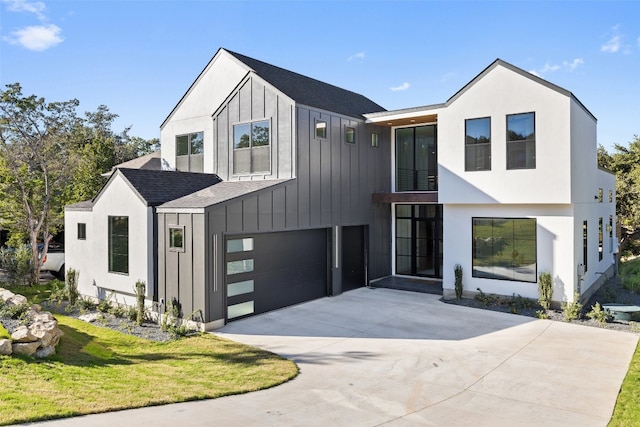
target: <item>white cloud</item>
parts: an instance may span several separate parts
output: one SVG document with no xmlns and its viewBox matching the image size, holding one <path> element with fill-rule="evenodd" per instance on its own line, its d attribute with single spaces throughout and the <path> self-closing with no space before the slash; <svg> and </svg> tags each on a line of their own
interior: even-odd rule
<svg viewBox="0 0 640 427">
<path fill-rule="evenodd" d="M 8 42 L 12 44 L 19 45 L 27 49 L 35 51 L 44 51 L 60 43 L 65 39 L 60 36 L 62 30 L 54 24 L 44 26 L 29 26 L 16 31 L 12 33 L 12 36 L 3 38 Z"/>
<path fill-rule="evenodd" d="M 43 13 L 47 6 L 42 2 L 29 2 L 25 0 L 1 0 L 5 3 L 7 3 L 7 10 L 13 12 L 26 12 L 35 14 L 38 18 L 38 19 L 42 21 L 46 20 L 46 16 Z"/>
<path fill-rule="evenodd" d="M 613 53 L 617 52 L 620 48 L 621 44 L 621 36 L 617 35 L 615 35 L 610 38 L 606 43 L 601 46 L 601 50 L 602 52 Z"/>
<path fill-rule="evenodd" d="M 363 60 L 365 57 L 365 52 L 358 52 L 358 53 L 351 55 L 348 59 L 348 61 L 357 60 Z"/>
<path fill-rule="evenodd" d="M 391 86 L 390 90 L 395 91 L 402 91 L 407 90 L 410 86 L 411 85 L 407 82 L 405 82 L 398 86 L 392 87 Z"/>
<path fill-rule="evenodd" d="M 561 70 L 571 72 L 576 70 L 579 66 L 584 65 L 584 60 L 580 58 L 576 58 L 571 61 L 563 61 L 562 64 L 563 65 L 546 63 L 541 69 L 535 70 L 530 70 L 529 72 L 539 77 L 543 74 L 547 73 L 554 72 Z"/>
</svg>

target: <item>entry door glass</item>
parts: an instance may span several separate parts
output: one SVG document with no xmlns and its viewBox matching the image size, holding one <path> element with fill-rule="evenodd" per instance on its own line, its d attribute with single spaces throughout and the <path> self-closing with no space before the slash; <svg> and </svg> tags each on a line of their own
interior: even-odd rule
<svg viewBox="0 0 640 427">
<path fill-rule="evenodd" d="M 442 256 L 442 210 L 441 205 L 396 205 L 396 274 L 441 278 Z"/>
</svg>

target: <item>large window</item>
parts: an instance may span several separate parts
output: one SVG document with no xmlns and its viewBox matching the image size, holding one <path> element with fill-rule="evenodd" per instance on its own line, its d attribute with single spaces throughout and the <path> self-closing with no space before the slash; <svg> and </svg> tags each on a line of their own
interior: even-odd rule
<svg viewBox="0 0 640 427">
<path fill-rule="evenodd" d="M 474 277 L 529 282 L 535 283 L 537 279 L 537 258 L 536 219 L 520 218 L 472 218 L 472 251 L 473 255 L 472 276 Z"/>
<path fill-rule="evenodd" d="M 491 119 L 488 117 L 484 118 L 470 119 L 465 120 L 465 171 L 487 170 L 491 170 L 491 135 L 490 131 L 491 123 Z"/>
<path fill-rule="evenodd" d="M 587 221 L 583 221 L 583 262 L 584 272 L 586 273 L 588 269 L 588 223 Z"/>
<path fill-rule="evenodd" d="M 113 272 L 127 274 L 129 273 L 128 254 L 129 251 L 128 242 L 129 235 L 128 230 L 128 217 L 124 216 L 108 216 L 108 268 L 109 272 Z"/>
<path fill-rule="evenodd" d="M 256 122 L 234 125 L 233 132 L 234 143 L 233 148 L 233 174 L 266 173 L 270 172 L 270 120 L 265 120 Z"/>
<path fill-rule="evenodd" d="M 536 165 L 535 126 L 535 112 L 528 113 L 507 115 L 507 169 L 535 169 Z"/>
<path fill-rule="evenodd" d="M 437 191 L 437 129 L 436 125 L 423 126 L 397 129 L 395 137 L 396 153 L 396 191 Z"/>
<path fill-rule="evenodd" d="M 176 137 L 176 169 L 180 171 L 193 172 L 203 172 L 203 132 L 197 132 Z"/>
</svg>

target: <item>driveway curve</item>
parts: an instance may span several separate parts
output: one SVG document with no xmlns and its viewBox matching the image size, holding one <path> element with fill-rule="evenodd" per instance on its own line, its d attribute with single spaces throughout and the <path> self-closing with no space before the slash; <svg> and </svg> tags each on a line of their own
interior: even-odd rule
<svg viewBox="0 0 640 427">
<path fill-rule="evenodd" d="M 231 323 L 217 332 L 220 336 L 262 348 L 294 360 L 300 367 L 300 375 L 286 384 L 263 391 L 211 400 L 168 405 L 79 417 L 30 425 L 98 426 L 131 425 L 176 426 L 387 426 L 606 426 L 611 416 L 619 390 L 639 338 L 632 334 L 444 304 L 438 296 L 386 289 L 361 288 L 336 297 L 326 298 Z"/>
</svg>

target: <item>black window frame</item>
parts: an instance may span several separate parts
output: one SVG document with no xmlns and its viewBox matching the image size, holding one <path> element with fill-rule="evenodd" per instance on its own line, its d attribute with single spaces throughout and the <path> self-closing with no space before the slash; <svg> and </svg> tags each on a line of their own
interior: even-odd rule
<svg viewBox="0 0 640 427">
<path fill-rule="evenodd" d="M 187 172 L 203 172 L 204 170 L 203 164 L 204 154 L 204 131 L 199 131 L 176 135 L 175 139 L 176 143 L 176 170 Z M 187 137 L 186 143 L 187 153 L 180 154 L 181 139 Z M 187 164 L 187 169 L 179 166 L 179 159 L 185 159 Z M 199 141 L 199 144 L 194 145 L 194 141 Z"/>
<path fill-rule="evenodd" d="M 506 144 L 507 162 L 506 169 L 509 170 L 536 169 L 536 116 L 535 112 L 526 112 L 522 113 L 510 114 L 506 115 Z M 527 116 L 532 115 L 533 129 L 533 133 L 529 135 L 520 135 L 513 131 L 513 135 L 518 135 L 524 137 L 523 139 L 512 139 L 512 136 L 510 128 L 510 118 L 515 118 L 519 116 Z M 524 151 L 524 155 L 523 160 L 520 159 L 516 160 L 515 158 L 518 151 Z M 533 146 L 532 151 L 533 153 L 531 159 L 527 154 L 530 148 L 530 144 Z M 526 138 L 532 135 L 533 135 L 533 138 Z"/>
<path fill-rule="evenodd" d="M 263 175 L 271 173 L 272 165 L 272 157 L 271 152 L 272 142 L 271 131 L 272 125 L 270 117 L 262 119 L 236 123 L 232 126 L 232 142 L 231 146 L 232 156 L 232 175 L 237 176 L 259 174 Z M 261 170 L 255 167 L 254 151 L 256 147 L 268 147 L 268 170 Z M 268 127 L 268 140 L 267 144 L 254 145 L 254 141 L 255 127 L 262 123 L 266 123 Z M 239 147 L 236 140 L 236 130 L 246 126 L 249 126 L 249 138 L 247 147 Z M 248 170 L 237 170 L 240 164 L 239 159 L 241 151 L 248 149 Z"/>
<path fill-rule="evenodd" d="M 584 219 L 583 224 L 583 261 L 584 273 L 586 273 L 588 269 L 588 221 Z"/>
<path fill-rule="evenodd" d="M 315 119 L 315 123 L 314 130 L 314 135 L 315 139 L 319 139 L 324 140 L 328 138 L 328 124 L 326 120 Z M 324 127 L 320 127 L 318 126 L 324 123 Z M 319 134 L 320 129 L 324 131 Z"/>
<path fill-rule="evenodd" d="M 491 171 L 491 117 L 479 117 L 477 118 L 465 119 L 465 171 Z M 488 121 L 488 142 L 478 142 L 479 137 L 471 136 L 469 134 L 469 124 L 476 121 Z M 484 151 L 485 156 L 479 158 L 484 158 L 484 164 L 478 167 L 480 163 L 478 154 L 483 151 Z M 471 168 L 472 163 L 476 165 L 474 168 Z M 488 153 L 484 149 L 488 148 Z M 470 142 L 474 140 L 476 142 Z"/>
<path fill-rule="evenodd" d="M 351 125 L 345 125 L 345 143 L 346 143 L 350 145 L 355 145 L 357 140 L 356 135 L 356 127 Z"/>
<path fill-rule="evenodd" d="M 472 277 L 476 278 L 498 280 L 512 281 L 524 283 L 537 283 L 537 245 L 538 241 L 537 230 L 537 218 L 483 217 L 472 217 L 471 241 L 472 245 Z M 502 227 L 502 223 L 506 224 L 508 229 L 508 222 L 511 222 L 511 241 L 514 247 L 509 247 L 509 242 L 503 238 L 504 233 L 495 233 L 495 227 Z M 530 263 L 535 265 L 534 271 L 528 274 L 529 279 L 516 279 L 516 270 L 522 271 L 521 265 Z M 518 251 L 517 247 L 524 248 L 524 242 L 533 242 L 533 249 L 529 248 L 531 259 L 526 258 L 524 252 Z M 531 223 L 532 235 L 527 238 L 522 227 L 524 222 Z M 488 233 L 475 227 L 486 227 L 488 224 L 491 228 L 489 238 L 480 237 Z M 505 275 L 508 270 L 512 270 L 512 277 Z M 502 274 L 497 274 L 496 269 L 504 269 Z M 520 242 L 521 246 L 515 246 L 516 242 Z M 508 256 L 512 259 L 509 266 Z M 475 267 L 483 267 L 482 271 Z M 517 239 L 518 232 L 521 237 Z M 489 252 L 488 256 L 483 253 Z M 491 262 L 485 264 L 486 260 Z M 516 221 L 523 223 L 518 224 Z"/>
<path fill-rule="evenodd" d="M 379 136 L 380 136 L 378 132 L 371 132 L 371 147 L 374 148 L 379 148 Z"/>
<path fill-rule="evenodd" d="M 604 233 L 603 226 L 603 218 L 599 216 L 599 224 L 598 222 L 599 230 L 598 243 L 599 261 L 602 261 L 603 257 L 603 231 Z"/>
<path fill-rule="evenodd" d="M 169 250 L 175 252 L 185 252 L 185 243 L 184 239 L 185 235 L 185 226 L 181 225 L 168 225 L 168 238 Z M 181 243 L 179 246 L 174 243 L 176 243 L 174 234 L 178 231 L 181 233 L 180 242 Z"/>
<path fill-rule="evenodd" d="M 77 239 L 80 240 L 86 240 L 86 223 L 82 223 L 78 222 L 77 225 Z"/>
<path fill-rule="evenodd" d="M 108 216 L 108 272 L 113 273 L 127 275 L 129 274 L 129 216 Z M 121 263 L 126 267 L 122 269 L 118 269 Z M 115 221 L 122 221 L 123 223 L 117 225 Z M 116 225 L 120 228 L 117 230 L 113 230 Z M 116 247 L 119 250 L 116 252 Z M 117 232 L 120 234 L 113 234 Z"/>
</svg>

